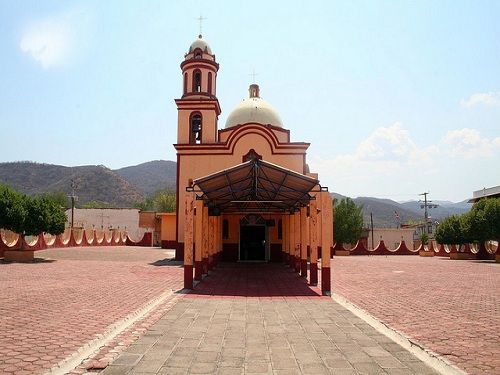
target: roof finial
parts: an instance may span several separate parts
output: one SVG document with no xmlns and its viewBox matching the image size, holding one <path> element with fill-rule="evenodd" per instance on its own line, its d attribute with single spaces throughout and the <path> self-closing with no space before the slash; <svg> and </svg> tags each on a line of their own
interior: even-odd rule
<svg viewBox="0 0 500 375">
<path fill-rule="evenodd" d="M 202 38 L 202 24 L 203 20 L 204 20 L 208 19 L 204 17 L 200 14 L 200 15 L 197 19 L 199 22 L 199 38 Z"/>
<path fill-rule="evenodd" d="M 255 69 L 252 69 L 252 73 L 248 75 L 252 76 L 252 83 L 255 83 L 255 77 L 259 74 L 255 72 Z"/>
</svg>

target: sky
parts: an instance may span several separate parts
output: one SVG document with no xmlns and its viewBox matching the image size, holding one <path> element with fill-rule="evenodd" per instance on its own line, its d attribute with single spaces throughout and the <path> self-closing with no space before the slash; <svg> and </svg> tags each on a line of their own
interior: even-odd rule
<svg viewBox="0 0 500 375">
<path fill-rule="evenodd" d="M 418 193 L 429 192 L 430 199 L 460 201 L 471 197 L 473 191 L 500 184 L 500 1 L 213 1 L 14 1 L 0 0 L 0 162 L 25 160 L 62 165 L 104 165 L 113 169 L 159 159 L 175 160 L 177 113 L 174 100 L 182 95 L 181 61 L 199 32 L 198 16 L 204 16 L 202 35 L 210 45 L 220 66 L 216 90 L 222 109 L 218 124 L 221 128 L 231 110 L 246 97 L 255 70 L 262 97 L 277 109 L 284 125 L 291 133 L 292 141 L 311 142 L 306 158 L 312 172 L 318 172 L 322 185 L 335 192 L 353 197 L 370 196 L 401 201 L 419 199 Z"/>
</svg>

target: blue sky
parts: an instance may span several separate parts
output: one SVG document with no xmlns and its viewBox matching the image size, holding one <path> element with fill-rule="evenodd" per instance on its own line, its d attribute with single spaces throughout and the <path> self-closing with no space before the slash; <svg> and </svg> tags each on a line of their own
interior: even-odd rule
<svg viewBox="0 0 500 375">
<path fill-rule="evenodd" d="M 173 99 L 180 97 L 182 80 L 179 65 L 191 42 L 198 36 L 198 15 L 204 16 L 203 33 L 220 63 L 217 88 L 223 112 L 218 122 L 222 127 L 231 109 L 246 97 L 253 68 L 258 74 L 255 81 L 261 85 L 261 96 L 275 106 L 294 141 L 312 142 L 307 157 L 312 171 L 319 171 L 321 181 L 333 191 L 352 196 L 373 196 L 398 200 L 419 199 L 417 194 L 428 190 L 432 199 L 462 200 L 472 196 L 472 191 L 500 184 L 500 1 L 313 1 L 309 2 L 169 1 L 0 1 L 0 161 L 27 160 L 66 165 L 103 164 L 113 169 L 157 159 L 175 160 L 175 149 L 177 113 Z"/>
</svg>

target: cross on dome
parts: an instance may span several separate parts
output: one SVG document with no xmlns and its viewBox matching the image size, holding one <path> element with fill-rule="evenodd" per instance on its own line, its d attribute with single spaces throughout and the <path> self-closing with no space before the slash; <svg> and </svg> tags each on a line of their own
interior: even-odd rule
<svg viewBox="0 0 500 375">
<path fill-rule="evenodd" d="M 204 20 L 208 19 L 204 17 L 200 14 L 200 15 L 197 19 L 199 23 L 199 38 L 202 38 L 202 24 L 203 20 Z"/>
</svg>

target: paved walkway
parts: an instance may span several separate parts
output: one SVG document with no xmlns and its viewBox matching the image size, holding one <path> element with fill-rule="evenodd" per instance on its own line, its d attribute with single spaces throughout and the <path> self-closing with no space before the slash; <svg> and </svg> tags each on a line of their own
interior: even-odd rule
<svg viewBox="0 0 500 375">
<path fill-rule="evenodd" d="M 471 374 L 500 374 L 500 264 L 474 261 L 454 261 L 443 258 L 423 258 L 415 256 L 352 256 L 350 257 L 336 257 L 331 261 L 332 273 L 332 289 L 386 324 L 410 337 L 427 348 L 439 354 Z"/>
<path fill-rule="evenodd" d="M 283 265 L 241 264 L 225 264 L 209 277 L 192 293 L 185 296 L 169 311 L 141 338 L 104 370 L 103 374 L 321 374 L 434 374 L 432 370 L 408 352 L 378 332 L 328 297 L 321 296 L 316 288 L 308 288 L 305 281 Z"/>
<path fill-rule="evenodd" d="M 0 373 L 21 375 L 43 373 L 72 354 L 87 343 L 105 332 L 110 326 L 168 290 L 178 290 L 182 288 L 182 268 L 178 265 L 169 266 L 169 262 L 161 261 L 168 255 L 162 249 L 123 247 L 107 248 L 74 248 L 40 251 L 36 255 L 47 259 L 33 264 L 0 263 Z"/>
</svg>

